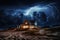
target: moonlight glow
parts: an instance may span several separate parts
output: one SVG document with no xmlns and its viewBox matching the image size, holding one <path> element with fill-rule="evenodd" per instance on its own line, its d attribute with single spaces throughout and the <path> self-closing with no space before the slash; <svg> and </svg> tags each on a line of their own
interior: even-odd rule
<svg viewBox="0 0 60 40">
<path fill-rule="evenodd" d="M 31 8 L 27 9 L 25 14 L 23 15 L 28 16 L 33 16 L 33 12 L 38 12 L 44 10 L 48 9 L 46 8 L 48 7 L 43 7 L 35 6 L 33 7 L 29 7 Z"/>
</svg>

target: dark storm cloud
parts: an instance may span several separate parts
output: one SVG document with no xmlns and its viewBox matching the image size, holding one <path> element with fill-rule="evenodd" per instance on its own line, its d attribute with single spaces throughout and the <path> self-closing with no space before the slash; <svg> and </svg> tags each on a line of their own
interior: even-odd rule
<svg viewBox="0 0 60 40">
<path fill-rule="evenodd" d="M 47 1 L 49 0 L 0 0 L 0 5 L 3 6 L 17 6 L 22 5 L 20 6 L 28 5 L 36 3 L 45 2 L 50 3 L 48 2 L 53 2 L 53 0 L 51 1 L 52 0 Z"/>
</svg>

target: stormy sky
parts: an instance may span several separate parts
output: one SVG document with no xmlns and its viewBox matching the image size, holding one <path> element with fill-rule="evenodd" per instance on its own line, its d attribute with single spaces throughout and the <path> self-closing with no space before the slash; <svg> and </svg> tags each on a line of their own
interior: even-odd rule
<svg viewBox="0 0 60 40">
<path fill-rule="evenodd" d="M 46 19 L 46 21 L 43 21 L 41 20 L 42 19 L 42 17 L 41 18 L 35 18 L 35 21 L 37 19 L 38 20 L 40 19 L 41 21 L 40 22 L 38 22 L 38 25 L 41 25 L 42 26 L 42 25 L 45 25 L 45 26 L 51 26 L 51 25 L 60 25 L 60 14 L 59 14 L 60 12 L 59 11 L 60 11 L 60 8 L 59 7 L 60 7 L 60 5 L 59 5 L 59 1 L 56 0 L 50 0 L 48 1 L 48 0 L 5 0 L 5 1 L 4 0 L 0 0 L 0 28 L 9 28 L 9 27 L 16 27 L 18 25 L 22 23 L 22 20 L 26 19 L 25 17 L 27 17 L 28 20 L 34 20 L 34 18 L 33 17 L 35 16 L 29 17 L 34 14 L 33 13 L 34 11 L 37 11 L 37 12 L 40 11 L 40 12 L 42 11 L 43 12 L 45 13 L 46 17 L 45 19 Z M 22 14 L 24 14 L 23 18 L 21 17 L 22 16 Z M 48 8 L 46 9 L 46 8 Z M 33 11 L 33 10 L 35 10 Z M 21 14 L 21 13 L 23 13 Z M 25 15 L 25 14 L 27 14 Z M 31 11 L 32 10 L 32 11 Z M 38 13 L 37 13 L 38 14 Z M 43 15 L 43 14 L 42 15 Z M 30 16 L 29 15 L 30 15 Z M 33 18 L 33 19 L 32 18 Z"/>
</svg>

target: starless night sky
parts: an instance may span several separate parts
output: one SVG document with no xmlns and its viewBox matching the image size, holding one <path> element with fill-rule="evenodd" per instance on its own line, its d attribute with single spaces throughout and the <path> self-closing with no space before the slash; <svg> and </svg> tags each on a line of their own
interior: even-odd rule
<svg viewBox="0 0 60 40">
<path fill-rule="evenodd" d="M 25 19 L 19 18 L 20 16 L 18 16 L 19 13 L 16 14 L 15 16 L 13 16 L 11 15 L 12 13 L 16 12 L 16 8 L 18 10 L 18 9 L 23 9 L 21 10 L 22 14 L 24 12 L 24 10 L 28 9 L 34 6 L 36 6 L 36 5 L 41 5 L 41 4 L 47 5 L 48 4 L 50 5 L 51 2 L 53 6 L 52 7 L 54 6 L 54 7 L 56 7 L 56 8 L 54 8 L 53 10 L 56 9 L 54 12 L 56 15 L 54 16 L 55 17 L 55 19 L 52 19 L 52 17 L 49 18 L 49 21 L 46 21 L 46 24 L 43 25 L 48 25 L 49 26 L 54 24 L 55 25 L 60 25 L 60 12 L 59 12 L 60 11 L 60 8 L 59 7 L 60 7 L 60 5 L 59 5 L 60 3 L 59 3 L 60 1 L 57 1 L 57 0 L 0 0 L 0 28 L 9 28 L 9 27 L 16 27 L 17 25 L 21 24 L 21 21 Z M 12 9 L 12 13 L 11 13 L 11 11 L 7 11 L 9 10 Z M 9 14 L 6 13 L 9 12 Z M 55 11 L 57 11 L 56 13 Z M 51 21 L 50 19 L 52 19 Z M 53 23 L 52 21 L 54 21 Z M 16 17 L 17 14 L 17 17 Z M 14 15 L 14 14 L 13 14 Z M 46 19 L 47 20 L 47 19 Z M 41 23 L 42 23 L 42 22 Z M 55 23 L 55 24 L 54 23 Z M 42 24 L 41 25 L 42 25 Z"/>
</svg>

